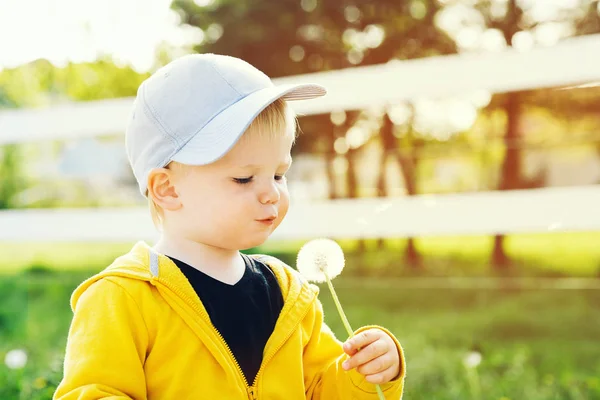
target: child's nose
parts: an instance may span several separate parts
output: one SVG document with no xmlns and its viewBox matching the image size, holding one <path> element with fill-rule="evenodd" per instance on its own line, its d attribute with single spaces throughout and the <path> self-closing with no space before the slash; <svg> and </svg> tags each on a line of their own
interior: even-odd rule
<svg viewBox="0 0 600 400">
<path fill-rule="evenodd" d="M 276 204 L 280 199 L 280 193 L 277 187 L 275 182 L 271 182 L 270 184 L 265 184 L 259 195 L 259 201 L 263 204 Z"/>
</svg>

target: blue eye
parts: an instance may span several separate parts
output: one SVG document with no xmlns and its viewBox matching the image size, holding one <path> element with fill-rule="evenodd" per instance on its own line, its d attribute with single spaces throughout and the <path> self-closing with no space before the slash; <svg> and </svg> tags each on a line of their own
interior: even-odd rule
<svg viewBox="0 0 600 400">
<path fill-rule="evenodd" d="M 235 182 L 239 184 L 247 184 L 251 182 L 253 178 L 254 177 L 249 177 L 247 178 L 233 178 L 234 182 Z"/>
</svg>

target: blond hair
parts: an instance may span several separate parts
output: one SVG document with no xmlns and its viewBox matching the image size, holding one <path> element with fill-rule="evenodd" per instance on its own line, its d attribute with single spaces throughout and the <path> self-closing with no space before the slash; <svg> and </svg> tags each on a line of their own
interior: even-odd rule
<svg viewBox="0 0 600 400">
<path fill-rule="evenodd" d="M 240 140 L 247 140 L 257 135 L 269 135 L 269 137 L 275 137 L 291 135 L 295 141 L 297 129 L 297 119 L 295 114 L 285 100 L 277 99 L 263 110 L 252 122 L 242 136 Z M 164 214 L 162 209 L 146 191 L 151 217 L 155 227 L 159 230 L 161 230 Z M 165 168 L 174 170 L 185 171 L 187 165 L 172 161 Z"/>
</svg>

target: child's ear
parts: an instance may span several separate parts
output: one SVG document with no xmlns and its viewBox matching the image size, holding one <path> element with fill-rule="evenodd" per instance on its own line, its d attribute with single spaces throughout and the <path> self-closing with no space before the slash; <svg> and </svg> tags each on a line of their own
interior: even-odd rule
<svg viewBox="0 0 600 400">
<path fill-rule="evenodd" d="M 174 171 L 167 168 L 153 168 L 148 175 L 148 197 L 151 197 L 156 204 L 163 209 L 173 211 L 178 210 L 181 206 L 181 202 L 174 185 Z"/>
</svg>

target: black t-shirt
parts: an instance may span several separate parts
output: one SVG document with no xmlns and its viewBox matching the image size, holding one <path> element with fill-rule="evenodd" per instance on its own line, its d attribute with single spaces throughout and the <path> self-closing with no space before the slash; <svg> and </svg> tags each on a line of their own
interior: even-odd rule
<svg viewBox="0 0 600 400">
<path fill-rule="evenodd" d="M 232 285 L 219 281 L 179 260 L 171 258 L 190 282 L 207 311 L 213 325 L 222 335 L 241 368 L 248 383 L 252 384 L 259 369 L 262 361 L 264 348 L 272 332 L 283 305 L 283 297 L 276 278 L 270 268 L 261 262 L 242 254 L 246 267 L 243 276 L 236 284 Z"/>
</svg>

